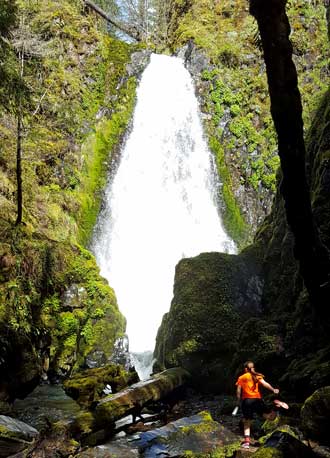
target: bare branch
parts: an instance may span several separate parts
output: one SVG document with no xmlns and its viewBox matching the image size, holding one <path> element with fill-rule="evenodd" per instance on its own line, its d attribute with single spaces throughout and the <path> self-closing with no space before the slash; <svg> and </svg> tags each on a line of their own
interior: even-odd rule
<svg viewBox="0 0 330 458">
<path fill-rule="evenodd" d="M 126 34 L 138 41 L 142 40 L 141 39 L 140 33 L 133 27 L 129 26 L 128 24 L 124 24 L 116 21 L 108 16 L 108 14 L 104 11 L 97 5 L 91 1 L 89 0 L 84 0 L 85 5 L 93 10 L 104 19 L 111 24 Z"/>
</svg>

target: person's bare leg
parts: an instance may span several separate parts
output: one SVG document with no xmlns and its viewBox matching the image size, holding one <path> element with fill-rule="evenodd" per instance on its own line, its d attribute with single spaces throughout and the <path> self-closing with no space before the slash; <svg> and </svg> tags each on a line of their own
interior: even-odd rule
<svg viewBox="0 0 330 458">
<path fill-rule="evenodd" d="M 244 447 L 248 448 L 250 443 L 250 434 L 251 420 L 249 419 L 243 419 L 244 438 L 243 448 Z"/>
</svg>

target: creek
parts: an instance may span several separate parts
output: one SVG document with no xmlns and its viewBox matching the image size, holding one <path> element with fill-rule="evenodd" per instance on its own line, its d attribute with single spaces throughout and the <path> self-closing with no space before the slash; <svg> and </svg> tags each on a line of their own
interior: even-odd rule
<svg viewBox="0 0 330 458">
<path fill-rule="evenodd" d="M 203 132 L 201 117 L 192 79 L 181 58 L 152 54 L 150 63 L 144 71 L 137 92 L 137 101 L 131 130 L 123 146 L 118 167 L 114 176 L 109 177 L 104 204 L 95 229 L 92 247 L 102 274 L 115 290 L 120 310 L 127 319 L 127 332 L 134 363 L 142 380 L 151 372 L 153 352 L 157 330 L 161 323 L 162 316 L 168 311 L 172 297 L 175 266 L 180 259 L 211 251 L 235 252 L 234 244 L 225 233 L 221 221 L 218 202 L 220 182 L 216 172 L 213 158 L 209 150 Z"/>
</svg>

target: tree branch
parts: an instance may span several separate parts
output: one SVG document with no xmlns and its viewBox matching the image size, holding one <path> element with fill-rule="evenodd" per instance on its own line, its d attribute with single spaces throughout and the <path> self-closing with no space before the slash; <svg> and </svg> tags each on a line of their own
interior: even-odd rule
<svg viewBox="0 0 330 458">
<path fill-rule="evenodd" d="M 139 31 L 134 27 L 129 26 L 129 25 L 118 22 L 115 20 L 109 17 L 108 14 L 97 5 L 96 4 L 89 0 L 84 0 L 84 4 L 88 7 L 90 8 L 112 25 L 114 26 L 126 34 L 138 41 L 141 41 L 141 37 Z"/>
</svg>

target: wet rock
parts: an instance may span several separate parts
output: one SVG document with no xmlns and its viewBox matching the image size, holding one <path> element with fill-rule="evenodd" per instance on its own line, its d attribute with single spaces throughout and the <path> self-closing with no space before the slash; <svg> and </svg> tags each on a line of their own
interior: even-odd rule
<svg viewBox="0 0 330 458">
<path fill-rule="evenodd" d="M 63 308 L 65 310 L 70 310 L 84 307 L 88 298 L 87 292 L 85 288 L 77 284 L 71 284 L 63 294 L 62 298 Z"/>
<path fill-rule="evenodd" d="M 89 369 L 102 367 L 106 364 L 107 360 L 105 353 L 101 350 L 95 350 L 88 355 L 85 360 L 85 364 Z"/>
<path fill-rule="evenodd" d="M 39 432 L 34 428 L 19 420 L 14 419 L 0 414 L 0 457 L 7 457 L 31 448 L 39 436 Z"/>
<path fill-rule="evenodd" d="M 0 401 L 11 402 L 17 398 L 22 399 L 28 395 L 39 383 L 43 369 L 43 363 L 42 350 L 48 345 L 48 339 L 41 336 L 39 341 L 40 347 L 37 353 L 32 340 L 24 331 L 16 331 L 6 326 L 6 324 L 0 323 L 0 350 L 1 354 L 0 361 L 0 383 L 1 387 L 0 394 Z"/>
<path fill-rule="evenodd" d="M 135 76 L 139 78 L 146 67 L 150 61 L 151 51 L 147 50 L 142 50 L 131 55 L 131 62 L 126 66 L 128 76 L 131 77 L 131 76 Z"/>
<path fill-rule="evenodd" d="M 128 336 L 124 335 L 115 341 L 113 353 L 111 357 L 110 362 L 117 364 L 121 364 L 127 371 L 132 367 L 131 357 L 129 351 L 129 343 Z"/>
<path fill-rule="evenodd" d="M 193 77 L 194 79 L 199 78 L 202 71 L 210 68 L 210 63 L 208 58 L 203 50 L 197 48 L 193 41 L 194 40 L 189 40 L 189 42 L 177 52 L 177 56 L 183 59 L 186 67 Z"/>
<path fill-rule="evenodd" d="M 202 412 L 194 416 L 182 418 L 167 425 L 141 434 L 138 443 L 139 449 L 145 458 L 155 458 L 160 456 L 177 457 L 185 456 L 187 452 L 199 454 L 209 453 L 219 448 L 221 449 L 225 447 L 226 451 L 239 449 L 240 443 L 239 437 L 234 434 L 223 426 L 213 420 L 209 413 Z"/>
</svg>

